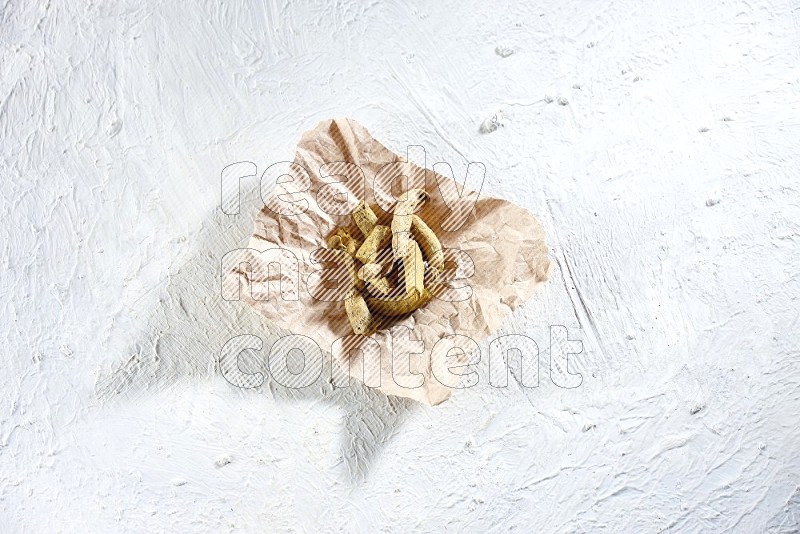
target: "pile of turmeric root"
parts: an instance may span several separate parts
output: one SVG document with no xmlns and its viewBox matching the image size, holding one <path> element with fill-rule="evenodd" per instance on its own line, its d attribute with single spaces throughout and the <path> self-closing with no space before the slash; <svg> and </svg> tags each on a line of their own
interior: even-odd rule
<svg viewBox="0 0 800 534">
<path fill-rule="evenodd" d="M 340 250 L 350 276 L 352 283 L 346 294 L 345 309 L 354 333 L 361 335 L 369 335 L 385 324 L 388 318 L 409 314 L 433 298 L 428 288 L 437 281 L 444 268 L 444 255 L 440 241 L 427 224 L 415 213 L 429 197 L 423 189 L 411 189 L 397 202 L 390 226 L 379 224 L 378 217 L 368 204 L 362 200 L 352 212 L 353 219 L 363 237 L 361 242 L 345 227 L 338 228 L 327 240 L 329 248 Z"/>
</svg>

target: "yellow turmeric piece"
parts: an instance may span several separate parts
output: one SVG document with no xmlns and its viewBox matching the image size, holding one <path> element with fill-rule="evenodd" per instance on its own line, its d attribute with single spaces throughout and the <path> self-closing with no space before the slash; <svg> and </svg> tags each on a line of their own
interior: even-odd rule
<svg viewBox="0 0 800 534">
<path fill-rule="evenodd" d="M 395 207 L 391 223 L 381 224 L 375 213 L 365 201 L 360 201 L 350 215 L 364 237 L 363 244 L 352 236 L 347 228 L 339 228 L 327 239 L 328 247 L 344 251 L 343 260 L 354 284 L 352 290 L 347 294 L 344 304 L 353 332 L 359 335 L 370 335 L 385 323 L 386 319 L 409 314 L 432 299 L 432 294 L 425 286 L 425 280 L 435 281 L 444 269 L 444 257 L 441 242 L 425 221 L 415 213 L 429 197 L 423 189 L 413 189 L 406 192 Z"/>
<path fill-rule="evenodd" d="M 391 238 L 391 228 L 381 225 L 376 225 L 367 237 L 362 245 L 355 253 L 355 257 L 364 264 L 373 263 L 377 256 L 379 251 L 385 247 L 389 242 Z"/>
</svg>

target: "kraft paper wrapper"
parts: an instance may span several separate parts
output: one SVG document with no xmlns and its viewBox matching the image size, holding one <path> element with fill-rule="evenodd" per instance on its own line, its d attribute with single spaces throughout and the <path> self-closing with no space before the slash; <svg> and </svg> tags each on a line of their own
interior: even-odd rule
<svg viewBox="0 0 800 534">
<path fill-rule="evenodd" d="M 548 277 L 551 267 L 543 227 L 531 212 L 506 200 L 483 197 L 454 180 L 408 162 L 379 143 L 363 126 L 349 119 L 326 120 L 301 136 L 293 163 L 276 164 L 273 175 L 279 184 L 256 218 L 249 248 L 261 251 L 279 247 L 294 254 L 299 261 L 300 283 L 296 288 L 296 271 L 268 268 L 266 261 L 254 252 L 244 252 L 240 264 L 249 263 L 249 269 L 232 268 L 223 278 L 223 286 L 241 288 L 240 297 L 277 327 L 311 338 L 350 375 L 390 395 L 406 397 L 434 406 L 450 398 L 453 384 L 446 369 L 468 363 L 471 344 L 462 338 L 449 338 L 454 334 L 467 336 L 478 344 L 485 340 L 519 304 L 525 302 Z M 454 286 L 470 285 L 472 292 L 465 300 L 450 302 L 436 298 L 406 317 L 399 318 L 371 336 L 378 344 L 363 342 L 361 351 L 331 350 L 336 340 L 353 334 L 342 302 L 328 302 L 313 298 L 307 289 L 308 276 L 322 267 L 311 259 L 315 249 L 326 248 L 326 238 L 339 226 L 348 226 L 354 236 L 364 240 L 349 213 L 361 198 L 387 209 L 377 215 L 388 224 L 395 198 L 410 187 L 424 187 L 432 198 L 416 213 L 436 232 L 444 248 L 463 251 L 471 258 L 475 270 L 469 278 L 452 282 Z M 470 274 L 469 261 L 458 260 L 464 256 L 450 250 L 445 274 Z M 447 358 L 431 357 L 433 346 L 441 339 L 456 340 L 466 351 L 452 350 Z M 418 349 L 422 341 L 425 351 L 403 358 L 391 358 L 407 347 Z M 302 214 L 280 215 L 271 210 L 286 210 L 287 206 L 306 210 Z M 286 284 L 283 299 L 278 291 L 278 280 Z M 287 195 L 287 191 L 300 191 L 310 184 L 310 190 Z M 378 361 L 377 346 L 382 354 Z"/>
</svg>

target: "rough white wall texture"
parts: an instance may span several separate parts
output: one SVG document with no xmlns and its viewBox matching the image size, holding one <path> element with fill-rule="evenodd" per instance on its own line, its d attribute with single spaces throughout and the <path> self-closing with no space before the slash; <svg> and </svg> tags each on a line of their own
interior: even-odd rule
<svg viewBox="0 0 800 534">
<path fill-rule="evenodd" d="M 4 367 L 0 377 L 0 523 L 4 532 L 214 531 L 715 532 L 796 532 L 800 526 L 800 321 L 800 183 L 800 5 L 796 0 L 702 1 L 697 0 L 488 2 L 205 2 L 44 2 L 11 0 L 0 6 L 0 239 L 2 254 L 0 341 Z M 543 375 L 539 388 L 492 388 L 485 379 L 435 409 L 387 397 L 361 387 L 333 389 L 323 381 L 305 391 L 287 391 L 270 382 L 255 390 L 236 390 L 215 370 L 222 343 L 231 335 L 268 331 L 243 304 L 220 302 L 216 284 L 219 258 L 230 248 L 246 244 L 257 205 L 254 180 L 242 184 L 248 202 L 236 218 L 219 213 L 220 172 L 226 164 L 249 159 L 262 171 L 271 163 L 291 158 L 300 132 L 336 115 L 354 117 L 396 152 L 413 143 L 427 147 L 429 163 L 446 160 L 460 176 L 470 160 L 487 166 L 486 194 L 509 198 L 540 215 L 547 229 L 556 266 L 552 280 L 503 329 L 528 334 L 540 343 Z M 563 324 L 586 348 L 574 362 L 584 383 L 570 390 L 555 387 L 547 373 L 548 325 Z"/>
</svg>

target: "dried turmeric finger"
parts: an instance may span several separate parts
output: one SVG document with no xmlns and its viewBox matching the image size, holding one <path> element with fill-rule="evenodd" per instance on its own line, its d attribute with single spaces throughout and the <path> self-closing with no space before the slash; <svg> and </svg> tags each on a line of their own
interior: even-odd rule
<svg viewBox="0 0 800 534">
<path fill-rule="evenodd" d="M 423 220 L 418 215 L 413 215 L 411 228 L 412 234 L 420 246 L 430 269 L 435 272 L 435 279 L 444 270 L 444 256 L 442 246 L 437 236 Z"/>
<path fill-rule="evenodd" d="M 370 263 L 362 266 L 358 272 L 358 277 L 369 284 L 370 289 L 372 289 L 374 293 L 381 295 L 387 295 L 394 287 L 384 274 L 386 266 L 379 263 Z"/>
<path fill-rule="evenodd" d="M 329 248 L 334 249 L 339 249 L 344 250 L 345 248 L 339 235 L 334 234 L 330 236 L 327 240 L 327 244 Z"/>
<path fill-rule="evenodd" d="M 365 238 L 372 232 L 377 223 L 378 219 L 374 212 L 367 204 L 364 200 L 361 200 L 352 212 L 353 219 Z"/>
<path fill-rule="evenodd" d="M 328 238 L 328 246 L 343 252 L 343 260 L 354 283 L 345 300 L 345 309 L 354 332 L 360 335 L 372 334 L 380 325 L 380 320 L 372 312 L 387 317 L 409 314 L 431 299 L 432 295 L 425 285 L 427 273 L 429 282 L 436 279 L 444 266 L 442 246 L 437 237 L 421 218 L 413 214 L 429 197 L 423 189 L 411 189 L 397 202 L 390 227 L 378 224 L 378 219 L 373 208 L 361 200 L 351 214 L 354 221 L 365 238 L 362 244 L 351 235 L 347 228 L 340 228 Z M 366 286 L 371 296 L 363 293 Z M 360 268 L 356 260 L 363 264 Z M 400 262 L 403 270 L 400 274 Z"/>
<path fill-rule="evenodd" d="M 389 295 L 394 288 L 391 284 L 387 277 L 383 276 L 382 277 L 374 278 L 368 281 L 369 288 L 375 293 L 382 295 Z"/>
<path fill-rule="evenodd" d="M 405 193 L 402 200 L 398 201 L 395 208 L 391 225 L 392 234 L 392 248 L 395 258 L 400 258 L 408 243 L 411 239 L 410 233 L 412 222 L 412 216 L 422 203 L 430 197 L 423 189 L 411 189 Z"/>
<path fill-rule="evenodd" d="M 415 292 L 421 295 L 424 289 L 424 265 L 422 256 L 419 245 L 414 240 L 409 241 L 403 254 L 404 277 L 406 289 L 406 293 L 410 295 Z"/>
<path fill-rule="evenodd" d="M 384 267 L 378 263 L 367 263 L 360 268 L 358 272 L 358 276 L 361 280 L 368 281 L 383 276 Z"/>
<path fill-rule="evenodd" d="M 379 264 L 382 269 L 382 275 L 387 276 L 394 270 L 395 266 L 395 260 L 392 252 L 390 247 L 386 247 L 380 251 L 374 261 L 374 263 Z"/>
<path fill-rule="evenodd" d="M 347 228 L 341 227 L 327 239 L 327 243 L 330 248 L 338 248 L 347 252 L 350 256 L 354 256 L 360 245 L 356 239 L 351 236 L 350 232 Z"/>
<path fill-rule="evenodd" d="M 357 277 L 357 272 L 358 270 L 356 261 L 353 257 L 346 253 L 342 259 L 349 274 L 349 278 L 354 289 L 359 292 L 363 290 L 365 286 L 363 281 Z"/>
<path fill-rule="evenodd" d="M 369 309 L 363 296 L 360 293 L 356 292 L 345 300 L 345 309 L 354 333 L 360 335 L 368 335 L 375 331 L 376 323 Z"/>
<path fill-rule="evenodd" d="M 336 259 L 340 266 L 342 264 L 348 271 L 351 288 L 360 291 L 364 289 L 364 282 L 358 278 L 356 263 L 351 253 L 348 252 L 348 248 L 342 238 L 342 236 L 349 237 L 349 232 L 345 229 L 340 228 L 336 233 L 328 238 L 327 243 L 329 248 L 340 251 L 341 255 Z M 344 230 L 343 234 L 338 232 Z"/>
<path fill-rule="evenodd" d="M 393 212 L 395 216 L 399 215 L 404 216 L 414 214 L 420 206 L 423 203 L 430 198 L 427 192 L 423 189 L 419 188 L 415 188 L 407 191 L 397 203 L 394 212 Z"/>
<path fill-rule="evenodd" d="M 413 238 L 410 231 L 406 231 L 394 232 L 393 230 L 391 247 L 395 258 L 398 259 L 402 259 L 402 251 L 406 250 Z"/>
<path fill-rule="evenodd" d="M 391 238 L 392 232 L 389 227 L 381 225 L 376 225 L 367 237 L 361 246 L 355 253 L 355 257 L 364 264 L 371 263 L 377 258 L 378 252 L 386 246 Z"/>
</svg>

